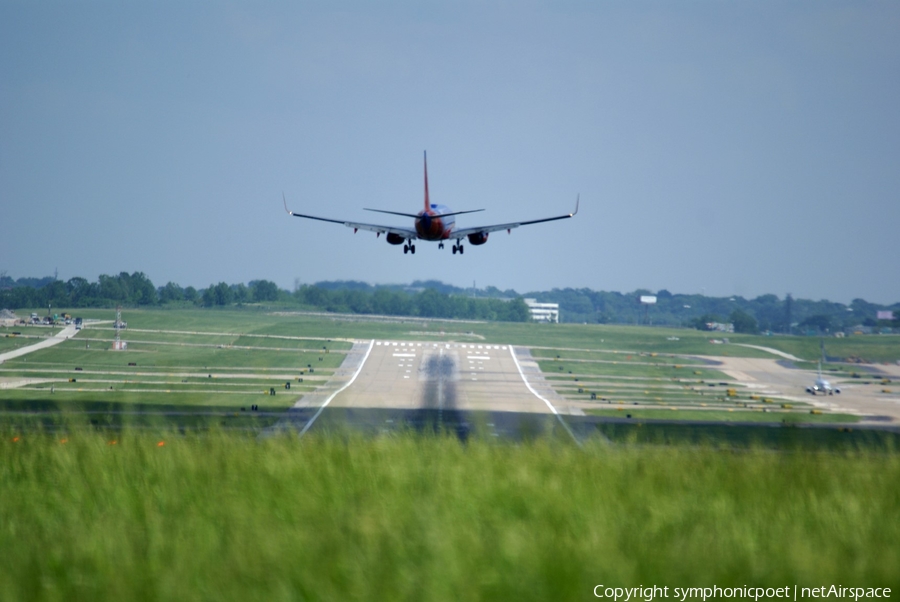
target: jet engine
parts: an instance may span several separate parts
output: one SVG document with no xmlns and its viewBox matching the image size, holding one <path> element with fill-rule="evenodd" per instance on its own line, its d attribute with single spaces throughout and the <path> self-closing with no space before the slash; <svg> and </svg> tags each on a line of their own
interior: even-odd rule
<svg viewBox="0 0 900 602">
<path fill-rule="evenodd" d="M 481 245 L 487 242 L 488 237 L 488 233 L 480 232 L 478 233 L 474 233 L 467 236 L 469 243 L 476 246 Z"/>
<path fill-rule="evenodd" d="M 395 233 L 389 232 L 386 237 L 386 241 L 390 244 L 394 245 L 398 245 L 402 244 L 407 240 L 403 237 Z"/>
</svg>

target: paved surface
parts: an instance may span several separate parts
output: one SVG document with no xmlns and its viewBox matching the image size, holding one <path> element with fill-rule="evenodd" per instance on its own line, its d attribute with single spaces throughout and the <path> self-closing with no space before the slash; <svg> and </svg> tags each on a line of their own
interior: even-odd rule
<svg viewBox="0 0 900 602">
<path fill-rule="evenodd" d="M 517 350 L 507 345 L 386 341 L 371 341 L 356 344 L 327 388 L 300 398 L 292 411 L 292 424 L 302 430 L 335 430 L 353 428 L 376 432 L 403 429 L 446 431 L 465 438 L 475 431 L 487 436 L 522 438 L 550 433 L 565 437 L 573 436 L 560 415 L 569 411 L 540 379 L 534 378 L 535 384 L 527 383 L 520 368 L 529 370 L 530 355 L 524 350 Z"/>
<path fill-rule="evenodd" d="M 718 368 L 741 384 L 762 395 L 772 395 L 812 404 L 830 412 L 848 413 L 873 417 L 877 421 L 884 421 L 886 416 L 894 422 L 900 422 L 900 389 L 899 385 L 862 384 L 852 379 L 835 379 L 826 373 L 826 378 L 835 386 L 841 389 L 841 394 L 814 396 L 805 392 L 806 387 L 813 384 L 817 376 L 816 371 L 792 368 L 782 360 L 749 358 L 717 357 L 710 358 L 722 363 Z M 874 367 L 883 375 L 895 381 L 900 377 L 900 366 L 879 366 Z"/>
<path fill-rule="evenodd" d="M 302 433 L 356 431 L 372 433 L 406 430 L 452 433 L 462 439 L 474 435 L 518 440 L 547 435 L 578 441 L 596 434 L 595 423 L 629 421 L 583 415 L 575 403 L 561 398 L 549 387 L 527 349 L 501 345 L 390 341 L 358 341 L 332 379 L 325 386 L 298 399 L 288 416 L 276 429 L 293 428 Z M 836 383 L 844 393 L 831 396 L 811 396 L 804 389 L 815 380 L 815 371 L 792 368 L 788 360 L 721 357 L 703 358 L 754 392 L 810 403 L 831 411 L 859 414 L 881 427 L 900 422 L 900 394 L 883 394 L 881 385 L 864 385 L 849 381 Z M 900 377 L 900 366 L 877 367 L 893 378 Z M 717 425 L 697 420 L 698 425 Z M 761 428 L 756 422 L 747 425 Z"/>
<path fill-rule="evenodd" d="M 33 345 L 23 347 L 10 351 L 4 353 L 0 353 L 0 364 L 7 360 L 22 356 L 35 351 L 56 345 L 74 336 L 77 332 L 74 323 L 67 326 L 57 334 Z"/>
</svg>

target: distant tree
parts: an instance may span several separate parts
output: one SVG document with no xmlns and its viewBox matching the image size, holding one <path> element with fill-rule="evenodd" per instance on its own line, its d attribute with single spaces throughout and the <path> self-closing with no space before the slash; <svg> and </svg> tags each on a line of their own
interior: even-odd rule
<svg viewBox="0 0 900 602">
<path fill-rule="evenodd" d="M 517 297 L 507 304 L 508 307 L 507 312 L 504 318 L 506 321 L 517 322 L 525 322 L 531 319 L 530 310 L 521 297 Z"/>
<path fill-rule="evenodd" d="M 55 280 L 47 285 L 41 290 L 47 302 L 51 303 L 55 307 L 70 306 L 70 298 L 65 283 L 59 280 Z"/>
<path fill-rule="evenodd" d="M 265 280 L 256 280 L 249 283 L 252 294 L 253 301 L 258 302 L 270 302 L 277 301 L 279 292 L 278 286 L 273 282 Z"/>
<path fill-rule="evenodd" d="M 206 307 L 219 306 L 224 306 L 230 304 L 233 299 L 233 294 L 229 285 L 223 281 L 218 284 L 210 286 L 202 292 L 201 299 L 201 304 Z"/>
<path fill-rule="evenodd" d="M 99 277 L 99 287 L 98 296 L 105 300 L 117 302 L 123 302 L 127 300 L 126 292 L 119 277 L 102 274 Z"/>
<path fill-rule="evenodd" d="M 158 300 L 156 288 L 147 276 L 142 272 L 134 272 L 130 276 L 124 272 L 120 275 L 120 279 L 124 279 L 127 283 L 127 287 L 129 294 L 127 301 L 139 305 L 153 305 L 157 304 Z"/>
<path fill-rule="evenodd" d="M 233 302 L 240 304 L 250 302 L 252 298 L 252 294 L 250 289 L 242 283 L 231 286 L 232 296 Z"/>
<path fill-rule="evenodd" d="M 729 316 L 729 320 L 734 326 L 734 330 L 736 333 L 757 334 L 759 330 L 757 322 L 755 318 L 749 314 L 739 309 L 735 309 Z"/>
<path fill-rule="evenodd" d="M 199 294 L 197 290 L 192 286 L 188 286 L 183 290 L 183 294 L 184 300 L 191 302 L 197 302 L 199 298 Z"/>
<path fill-rule="evenodd" d="M 229 285 L 225 282 L 221 282 L 214 287 L 214 295 L 215 305 L 222 306 L 229 305 L 233 300 L 233 294 Z"/>
<path fill-rule="evenodd" d="M 175 283 L 170 281 L 164 287 L 160 287 L 158 294 L 159 299 L 161 303 L 166 303 L 180 301 L 184 299 L 184 292 L 182 288 Z"/>
<path fill-rule="evenodd" d="M 802 321 L 799 325 L 806 328 L 814 328 L 820 332 L 829 332 L 832 328 L 832 317 L 828 315 L 820 314 L 818 315 L 810 316 Z"/>
<path fill-rule="evenodd" d="M 790 334 L 792 330 L 793 308 L 793 299 L 791 294 L 787 294 L 785 300 L 785 316 L 783 330 L 784 333 Z"/>
</svg>

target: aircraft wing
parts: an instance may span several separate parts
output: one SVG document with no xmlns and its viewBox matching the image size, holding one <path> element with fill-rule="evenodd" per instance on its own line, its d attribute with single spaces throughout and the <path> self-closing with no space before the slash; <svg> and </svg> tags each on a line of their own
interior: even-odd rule
<svg viewBox="0 0 900 602">
<path fill-rule="evenodd" d="M 488 233 L 497 231 L 508 230 L 522 226 L 564 219 L 571 218 L 578 212 L 580 197 L 576 201 L 576 205 L 575 209 L 572 213 L 551 217 L 532 220 L 515 222 L 476 227 L 471 227 L 455 230 L 451 234 L 450 238 L 462 238 L 471 234 Z"/>
<path fill-rule="evenodd" d="M 340 224 L 344 225 L 355 230 L 364 230 L 376 232 L 378 234 L 392 233 L 407 239 L 416 239 L 418 236 L 416 231 L 412 228 L 353 222 L 310 215 L 297 213 L 288 209 L 284 199 L 285 209 L 292 216 L 323 221 Z"/>
</svg>

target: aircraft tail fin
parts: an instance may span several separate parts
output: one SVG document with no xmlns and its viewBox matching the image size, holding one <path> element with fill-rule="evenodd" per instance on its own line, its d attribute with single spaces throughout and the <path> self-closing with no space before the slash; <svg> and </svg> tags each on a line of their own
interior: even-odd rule
<svg viewBox="0 0 900 602">
<path fill-rule="evenodd" d="M 424 163 L 424 209 L 426 213 L 430 210 L 430 204 L 428 183 L 427 164 L 427 151 L 423 151 Z"/>
</svg>

